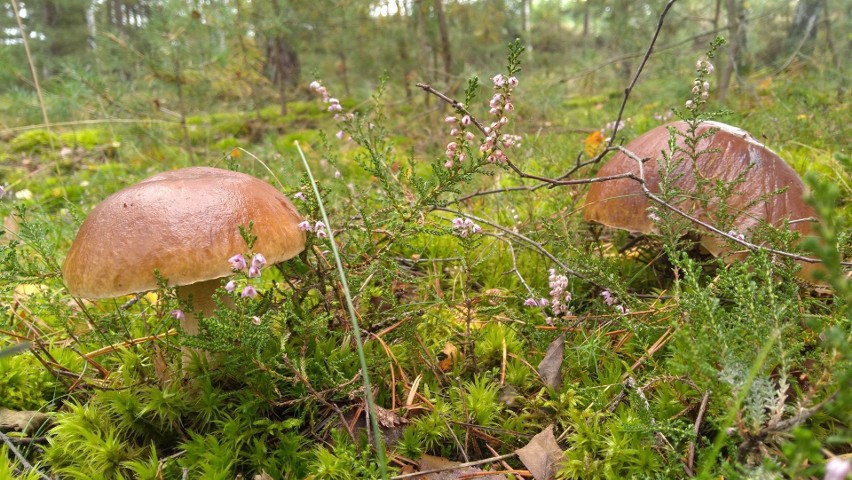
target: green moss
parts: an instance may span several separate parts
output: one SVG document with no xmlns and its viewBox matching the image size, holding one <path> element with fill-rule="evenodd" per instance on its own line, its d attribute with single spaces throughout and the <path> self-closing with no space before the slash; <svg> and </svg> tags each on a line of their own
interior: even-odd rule
<svg viewBox="0 0 852 480">
<path fill-rule="evenodd" d="M 45 130 L 37 129 L 23 132 L 16 136 L 10 143 L 11 150 L 15 152 L 28 153 L 32 153 L 46 148 L 57 147 L 63 142 L 54 134 Z"/>
<path fill-rule="evenodd" d="M 81 147 L 89 150 L 102 145 L 118 140 L 113 138 L 109 133 L 99 129 L 82 129 L 60 134 L 59 138 L 63 145 L 73 147 Z"/>
</svg>

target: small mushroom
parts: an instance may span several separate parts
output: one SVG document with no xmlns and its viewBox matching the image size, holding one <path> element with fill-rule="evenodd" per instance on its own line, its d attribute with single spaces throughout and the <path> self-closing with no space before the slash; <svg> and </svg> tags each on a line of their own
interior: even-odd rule
<svg viewBox="0 0 852 480">
<path fill-rule="evenodd" d="M 301 217 L 291 202 L 271 185 L 247 174 L 207 167 L 192 167 L 158 174 L 115 193 L 97 205 L 82 224 L 65 261 L 63 272 L 66 285 L 73 296 L 91 299 L 106 298 L 151 290 L 158 287 L 155 271 L 172 286 L 176 286 L 179 299 L 191 303 L 195 312 L 209 317 L 216 308 L 212 295 L 220 285 L 220 278 L 233 274 L 228 259 L 247 250 L 239 229 L 252 223 L 252 234 L 258 237 L 253 249 L 263 254 L 270 265 L 292 258 L 305 249 L 305 235 L 298 227 Z M 181 321 L 182 330 L 191 335 L 198 334 L 198 320 L 190 310 Z"/>
<path fill-rule="evenodd" d="M 744 173 L 743 182 L 735 186 L 733 193 L 726 201 L 733 218 L 732 228 L 746 239 L 762 221 L 779 228 L 787 220 L 789 228 L 805 236 L 812 234 L 812 222 L 817 213 L 804 201 L 805 187 L 797 173 L 776 154 L 743 130 L 723 123 L 708 121 L 700 124 L 696 133 L 699 137 L 713 128 L 717 131 L 697 142 L 696 151 L 702 152 L 695 163 L 686 158 L 676 166 L 671 174 L 675 186 L 688 194 L 696 190 L 696 179 L 693 169 L 702 177 L 713 182 L 717 180 L 732 182 Z M 637 182 L 631 179 L 619 179 L 593 183 L 587 195 L 584 213 L 584 220 L 636 233 L 648 234 L 657 230 L 647 210 L 651 205 Z M 643 168 L 647 187 L 653 194 L 660 191 L 660 174 L 658 170 L 658 159 L 663 151 L 669 151 L 669 127 L 686 134 L 688 127 L 685 122 L 680 121 L 654 128 L 625 147 L 642 159 L 647 158 Z M 637 161 L 620 152 L 600 168 L 598 178 L 630 172 L 639 176 Z M 725 239 L 709 234 L 702 234 L 701 243 L 713 256 L 725 255 L 725 261 L 731 263 L 742 256 L 729 254 Z M 719 207 L 719 201 L 710 201 L 705 210 L 698 201 L 689 200 L 678 205 L 703 221 L 710 220 Z M 815 265 L 803 263 L 802 277 L 810 280 Z M 678 135 L 677 144 L 684 149 L 684 139 Z M 771 194 L 782 189 L 787 189 L 779 194 Z M 681 152 L 676 157 L 683 158 L 685 154 Z"/>
</svg>

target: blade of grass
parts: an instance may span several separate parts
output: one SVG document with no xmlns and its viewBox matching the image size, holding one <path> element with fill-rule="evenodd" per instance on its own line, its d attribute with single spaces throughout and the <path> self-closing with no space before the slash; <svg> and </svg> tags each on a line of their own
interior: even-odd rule
<svg viewBox="0 0 852 480">
<path fill-rule="evenodd" d="M 327 227 L 328 237 L 343 290 L 352 326 L 361 367 L 366 401 L 369 413 L 371 429 L 372 429 L 377 456 L 383 479 L 387 479 L 385 460 L 384 446 L 378 424 L 375 405 L 372 394 L 367 365 L 360 333 L 360 328 L 355 313 L 354 306 L 340 255 L 337 248 L 332 227 L 328 217 L 314 177 L 304 154 L 297 140 L 294 143 L 303 163 L 317 201 L 324 222 Z"/>
</svg>

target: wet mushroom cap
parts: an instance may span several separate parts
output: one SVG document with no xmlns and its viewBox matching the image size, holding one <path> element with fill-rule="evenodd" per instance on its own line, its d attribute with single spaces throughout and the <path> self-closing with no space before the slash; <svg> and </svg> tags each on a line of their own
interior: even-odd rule
<svg viewBox="0 0 852 480">
<path fill-rule="evenodd" d="M 239 231 L 253 222 L 252 234 L 258 237 L 253 250 L 263 254 L 270 265 L 294 257 L 305 248 L 305 234 L 297 228 L 301 217 L 290 201 L 271 185 L 247 174 L 207 167 L 191 167 L 156 175 L 115 193 L 96 206 L 83 223 L 65 261 L 63 272 L 66 284 L 74 296 L 91 299 L 113 297 L 158 288 L 155 271 L 172 286 L 183 286 L 227 276 L 233 273 L 227 259 L 246 250 L 247 246 Z"/>
<path fill-rule="evenodd" d="M 745 131 L 723 123 L 707 121 L 700 124 L 697 130 L 699 136 L 711 129 L 717 129 L 713 134 L 699 140 L 695 151 L 703 152 L 697 158 L 697 170 L 701 177 L 710 181 L 734 182 L 742 174 L 742 182 L 735 186 L 733 193 L 725 202 L 734 218 L 732 228 L 747 237 L 762 221 L 779 228 L 785 220 L 793 222 L 789 227 L 804 236 L 812 234 L 812 222 L 804 219 L 816 218 L 816 212 L 804 201 L 805 187 L 798 174 L 777 155 Z M 611 181 L 593 183 L 587 195 L 584 210 L 584 220 L 637 233 L 651 233 L 657 231 L 654 222 L 650 220 L 648 209 L 651 205 L 637 182 L 631 179 L 620 179 Z M 644 164 L 644 173 L 647 187 L 653 193 L 660 193 L 660 181 L 658 163 L 663 151 L 669 152 L 670 127 L 685 135 L 688 127 L 685 122 L 680 121 L 657 127 L 637 138 L 625 147 L 641 158 L 649 158 Z M 696 178 L 693 172 L 693 162 L 682 152 L 678 152 L 675 159 L 684 159 L 672 170 L 673 185 L 687 194 L 696 191 Z M 639 169 L 636 161 L 619 152 L 600 169 L 597 176 L 602 177 L 631 172 L 639 176 Z M 718 200 L 711 200 L 705 209 L 698 201 L 687 200 L 677 205 L 697 218 L 714 224 L 713 218 L 721 206 Z M 726 253 L 726 240 L 704 233 L 702 243 L 714 257 Z M 684 139 L 679 135 L 676 143 L 685 149 Z M 713 189 L 711 182 L 706 188 Z"/>
</svg>

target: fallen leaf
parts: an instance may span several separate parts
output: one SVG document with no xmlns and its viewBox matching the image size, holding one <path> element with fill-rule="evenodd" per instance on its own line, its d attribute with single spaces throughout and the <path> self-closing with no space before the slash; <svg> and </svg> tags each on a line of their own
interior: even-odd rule
<svg viewBox="0 0 852 480">
<path fill-rule="evenodd" d="M 584 151 L 588 157 L 594 157 L 599 154 L 602 149 L 601 147 L 605 139 L 602 133 L 597 130 L 585 138 L 584 143 Z"/>
<path fill-rule="evenodd" d="M 559 469 L 559 465 L 563 457 L 563 452 L 559 447 L 553 433 L 553 425 L 550 425 L 537 435 L 525 446 L 515 451 L 517 455 L 526 468 L 533 476 L 535 480 L 553 480 Z"/>
<path fill-rule="evenodd" d="M 460 353 L 457 347 L 450 343 L 446 343 L 445 347 L 438 356 L 438 366 L 441 371 L 445 372 L 449 371 L 452 367 L 460 358 Z"/>
<path fill-rule="evenodd" d="M 428 455 L 423 455 L 419 461 L 419 467 L 420 471 L 427 471 L 439 469 L 447 469 L 443 471 L 431 473 L 425 473 L 414 478 L 418 480 L 458 480 L 476 473 L 475 480 L 507 480 L 506 476 L 502 474 L 494 474 L 488 475 L 486 471 L 475 467 L 458 467 L 461 463 L 452 461 L 445 458 Z"/>
<path fill-rule="evenodd" d="M 544 357 L 538 366 L 538 371 L 547 386 L 556 390 L 561 389 L 561 368 L 563 361 L 565 342 L 565 334 L 563 333 L 549 345 Z"/>
<path fill-rule="evenodd" d="M 386 409 L 376 405 L 375 407 L 377 420 L 381 427 L 391 428 L 406 424 L 408 420 L 401 417 L 391 410 Z"/>
</svg>

